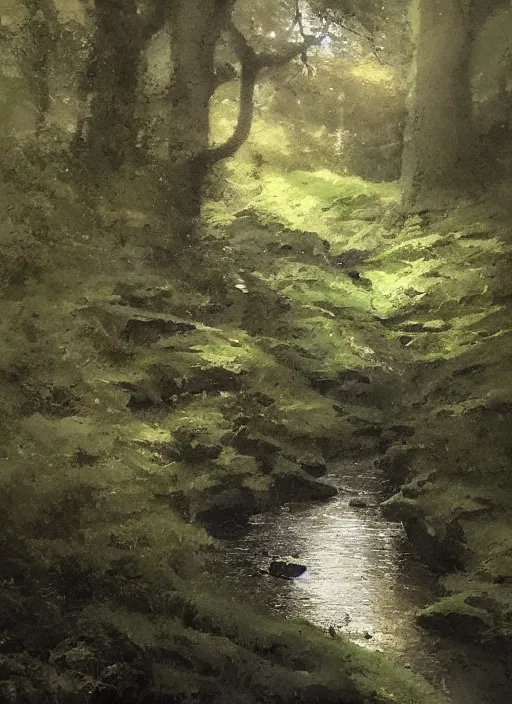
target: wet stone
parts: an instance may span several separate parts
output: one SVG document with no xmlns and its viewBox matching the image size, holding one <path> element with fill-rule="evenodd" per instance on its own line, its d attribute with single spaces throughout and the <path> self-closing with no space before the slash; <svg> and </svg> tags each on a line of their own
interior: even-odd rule
<svg viewBox="0 0 512 704">
<path fill-rule="evenodd" d="M 292 618 L 307 619 L 328 633 L 346 636 L 369 649 L 394 654 L 401 661 L 430 680 L 452 688 L 452 665 L 459 662 L 461 647 L 459 643 L 452 647 L 428 630 L 418 628 L 417 613 L 438 598 L 437 577 L 424 568 L 407 547 L 401 524 L 387 521 L 378 511 L 349 510 L 346 493 L 384 499 L 388 489 L 386 474 L 377 463 L 368 460 L 346 461 L 333 464 L 329 478 L 340 493 L 327 504 L 289 504 L 277 510 L 253 516 L 249 521 L 250 529 L 243 536 L 225 542 L 221 553 L 215 558 L 216 572 L 244 599 L 247 595 L 273 612 Z M 493 689 L 490 675 L 476 661 L 461 673 L 465 686 L 461 696 L 453 699 L 453 704 L 479 704 L 512 701 L 510 696 L 486 697 Z M 469 636 L 481 632 L 476 616 L 485 617 L 492 604 L 480 599 L 462 604 L 465 614 L 448 617 L 456 622 L 447 625 L 446 614 L 431 615 L 429 626 L 439 633 L 450 632 L 451 626 L 460 626 Z M 291 562 L 308 566 L 308 579 L 263 579 L 269 564 L 269 555 L 288 555 Z M 419 529 L 435 558 L 442 548 L 433 529 L 424 521 L 412 521 L 408 527 L 410 533 Z M 408 459 L 415 448 L 405 446 L 397 457 L 401 461 Z M 328 693 L 324 692 L 316 703 L 328 701 Z"/>
<path fill-rule="evenodd" d="M 353 508 L 367 508 L 372 507 L 372 504 L 371 504 L 365 499 L 358 497 L 354 498 L 349 500 L 349 506 Z"/>
<path fill-rule="evenodd" d="M 411 445 L 395 444 L 388 448 L 385 454 L 375 460 L 375 465 L 378 469 L 382 470 L 384 474 L 393 484 L 400 485 L 406 481 L 409 474 L 409 467 L 417 451 L 415 447 Z"/>
<path fill-rule="evenodd" d="M 337 494 L 337 490 L 334 486 L 316 480 L 304 473 L 280 473 L 276 472 L 274 475 L 274 492 L 276 500 L 280 503 L 282 499 L 288 499 L 294 501 L 307 501 L 326 500 L 333 497 Z"/>
<path fill-rule="evenodd" d="M 330 626 L 340 636 L 346 635 L 372 649 L 391 650 L 409 661 L 411 648 L 423 658 L 418 640 L 424 637 L 423 631 L 417 630 L 414 618 L 415 608 L 425 605 L 423 590 L 435 584 L 435 578 L 425 574 L 418 562 L 412 558 L 403 563 L 401 550 L 405 540 L 402 525 L 385 520 L 379 511 L 348 507 L 349 498 L 359 498 L 371 501 L 382 499 L 386 483 L 382 472 L 374 467 L 371 459 L 361 461 L 347 460 L 330 467 L 328 477 L 339 494 L 326 503 L 290 503 L 265 513 L 253 515 L 249 520 L 250 529 L 241 536 L 224 541 L 222 551 L 212 558 L 215 572 L 220 573 L 233 590 L 244 598 L 250 593 L 252 599 L 278 613 L 294 618 L 306 618 L 327 632 Z M 307 566 L 307 578 L 265 578 L 271 561 L 284 560 L 283 555 L 294 564 Z M 404 564 L 421 575 L 417 586 L 414 578 L 406 577 L 402 585 Z M 365 630 L 372 634 L 372 639 L 363 638 Z M 430 655 L 425 655 L 428 668 L 431 664 Z"/>
<path fill-rule="evenodd" d="M 385 501 L 380 506 L 383 515 L 390 520 L 399 522 L 416 520 L 422 518 L 422 511 L 412 496 L 405 496 L 402 492 L 395 494 Z"/>
<path fill-rule="evenodd" d="M 271 576 L 284 579 L 295 579 L 303 575 L 307 570 L 307 566 L 295 562 L 288 558 L 281 558 L 283 559 L 274 560 L 270 563 L 268 572 Z"/>
<path fill-rule="evenodd" d="M 214 537 L 227 529 L 245 525 L 249 518 L 256 510 L 256 502 L 253 493 L 244 487 L 234 487 L 222 490 L 218 488 L 214 489 L 210 496 L 203 496 L 199 497 L 193 509 L 196 520 L 204 525 Z"/>
</svg>

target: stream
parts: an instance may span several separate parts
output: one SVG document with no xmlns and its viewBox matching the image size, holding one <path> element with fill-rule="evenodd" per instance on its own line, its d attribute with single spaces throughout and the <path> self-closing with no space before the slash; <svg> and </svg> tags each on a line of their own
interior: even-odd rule
<svg viewBox="0 0 512 704">
<path fill-rule="evenodd" d="M 247 596 L 274 612 L 292 618 L 304 618 L 325 630 L 331 627 L 364 647 L 384 651 L 402 666 L 411 668 L 445 691 L 452 704 L 506 704 L 512 701 L 512 683 L 499 661 L 475 648 L 441 638 L 418 627 L 415 622 L 415 612 L 436 599 L 436 578 L 411 553 L 402 526 L 384 519 L 375 504 L 386 495 L 386 482 L 380 471 L 373 466 L 372 460 L 351 461 L 333 463 L 325 480 L 338 488 L 339 494 L 328 502 L 304 505 L 287 505 L 270 513 L 254 516 L 247 531 L 243 535 L 221 541 L 220 555 L 223 577 L 232 591 L 247 601 Z M 293 580 L 278 579 L 265 574 L 272 556 L 292 556 L 309 568 L 303 577 Z M 357 498 L 367 500 L 369 508 L 352 507 L 349 500 Z"/>
</svg>

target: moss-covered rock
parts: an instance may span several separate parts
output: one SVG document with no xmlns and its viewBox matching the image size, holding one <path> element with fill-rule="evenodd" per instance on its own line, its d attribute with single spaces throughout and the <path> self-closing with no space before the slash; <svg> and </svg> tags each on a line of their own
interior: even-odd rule
<svg viewBox="0 0 512 704">
<path fill-rule="evenodd" d="M 251 226 L 244 235 L 244 223 L 231 226 L 231 247 L 245 249 L 245 266 L 252 260 L 248 253 L 262 233 L 271 256 L 257 265 L 258 277 L 289 300 L 296 321 L 281 330 L 275 325 L 265 347 L 284 364 L 300 371 L 319 390 L 336 399 L 335 411 L 343 422 L 336 441 L 324 447 L 329 452 L 349 452 L 355 437 L 359 448 L 383 452 L 377 462 L 396 489 L 403 485 L 402 491 L 383 506 L 395 519 L 404 520 L 408 533 L 428 563 L 445 572 L 457 567 L 472 581 L 478 574 L 486 575 L 485 584 L 508 584 L 510 530 L 506 526 L 510 511 L 510 387 L 510 261 L 512 245 L 508 215 L 491 201 L 462 205 L 450 212 L 409 216 L 398 209 L 392 193 L 376 185 L 358 192 L 360 182 L 329 177 L 323 173 L 282 175 L 278 180 L 269 171 L 263 174 L 258 195 L 251 197 Z M 276 249 L 281 233 L 279 222 L 295 230 L 308 230 L 300 257 L 296 234 Z M 370 409 L 383 408 L 387 417 L 359 422 Z M 453 592 L 464 591 L 464 583 L 457 583 Z"/>
<path fill-rule="evenodd" d="M 455 624 L 459 604 L 467 626 L 459 625 L 477 641 L 503 637 L 503 619 L 511 604 L 507 588 L 503 589 L 491 615 L 473 612 L 464 600 L 472 587 L 494 592 L 494 581 L 500 571 L 498 554 L 506 555 L 511 535 L 510 528 L 505 527 L 510 515 L 510 436 L 505 427 L 509 424 L 510 354 L 510 310 L 504 296 L 510 285 L 510 274 L 503 272 L 502 263 L 510 258 L 511 242 L 507 217 L 489 202 L 465 206 L 443 216 L 410 219 L 403 224 L 392 246 L 382 246 L 363 266 L 364 275 L 371 279 L 374 290 L 385 292 L 391 305 L 382 323 L 411 356 L 410 386 L 406 393 L 403 423 L 414 419 L 414 444 L 392 446 L 379 462 L 384 470 L 403 484 L 402 492 L 385 503 L 392 515 L 405 518 L 408 534 L 428 563 L 448 574 L 443 581 L 450 596 L 421 615 L 423 625 L 443 628 L 447 633 Z M 460 572 L 455 580 L 450 572 L 457 567 Z M 454 609 L 445 619 L 444 606 Z"/>
<path fill-rule="evenodd" d="M 333 486 L 319 481 L 313 478 L 300 468 L 300 466 L 289 460 L 282 458 L 277 463 L 271 474 L 273 485 L 273 494 L 276 500 L 280 503 L 285 497 L 289 497 L 295 500 L 301 501 L 314 500 L 323 500 L 331 498 L 336 495 L 337 491 Z"/>
<path fill-rule="evenodd" d="M 379 505 L 384 515 L 391 520 L 399 522 L 407 522 L 416 520 L 422 517 L 422 511 L 416 500 L 403 496 L 403 493 L 397 493 Z"/>
<path fill-rule="evenodd" d="M 484 595 L 477 595 L 461 593 L 456 595 L 444 598 L 423 610 L 418 616 L 418 621 L 421 625 L 449 636 L 472 640 L 480 640 L 493 624 L 492 612 L 498 604 Z"/>
</svg>

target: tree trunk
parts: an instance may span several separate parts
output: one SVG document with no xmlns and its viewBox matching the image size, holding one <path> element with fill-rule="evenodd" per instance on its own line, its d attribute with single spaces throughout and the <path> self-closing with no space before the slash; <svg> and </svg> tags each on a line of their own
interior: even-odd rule
<svg viewBox="0 0 512 704">
<path fill-rule="evenodd" d="M 194 238 L 200 214 L 203 185 L 208 171 L 207 153 L 209 142 L 210 120 L 210 101 L 215 85 L 215 47 L 227 22 L 235 0 L 176 0 L 172 8 L 170 22 L 172 75 L 169 95 L 171 132 L 169 138 L 169 160 L 166 184 L 166 208 L 170 210 L 172 229 L 184 242 Z"/>
<path fill-rule="evenodd" d="M 152 36 L 164 25 L 168 15 L 167 0 L 155 0 L 149 18 L 141 18 L 138 12 L 137 0 L 95 0 L 96 18 L 96 33 L 90 61 L 82 80 L 81 91 L 83 100 L 88 102 L 88 114 L 78 124 L 75 136 L 73 152 L 87 170 L 101 177 L 102 172 L 115 170 L 134 156 L 138 130 L 136 115 L 138 78 L 142 54 Z"/>
<path fill-rule="evenodd" d="M 282 54 L 256 53 L 229 17 L 235 0 L 208 0 L 208 5 L 200 0 L 182 0 L 173 11 L 171 22 L 171 57 L 173 68 L 170 97 L 172 131 L 169 142 L 169 173 L 166 186 L 172 210 L 170 226 L 184 243 L 195 238 L 201 210 L 203 184 L 210 168 L 219 161 L 233 156 L 249 136 L 254 110 L 253 100 L 256 81 L 262 69 L 282 66 L 301 53 L 305 56 L 310 46 L 319 44 L 320 40 L 313 37 L 305 37 L 302 44 L 290 44 Z M 241 67 L 239 115 L 233 134 L 224 144 L 209 149 L 209 127 L 210 99 L 219 82 L 214 63 L 215 48 L 223 29 L 227 31 Z"/>
<path fill-rule="evenodd" d="M 75 141 L 75 154 L 80 157 L 81 165 L 96 175 L 118 168 L 125 159 L 129 148 L 135 141 L 135 131 L 134 109 L 141 47 L 138 26 L 137 5 L 136 0 L 95 0 L 96 20 L 96 32 L 90 61 L 83 79 L 82 93 L 89 103 L 88 114 L 78 126 Z"/>
<path fill-rule="evenodd" d="M 47 117 L 50 107 L 50 90 L 49 85 L 51 53 L 58 36 L 58 15 L 52 0 L 25 0 L 25 5 L 29 13 L 28 27 L 29 39 L 30 44 L 27 53 L 26 73 L 31 90 L 36 113 L 36 135 L 39 135 L 45 126 Z"/>
<path fill-rule="evenodd" d="M 473 125 L 472 97 L 470 79 L 470 63 L 476 31 L 474 19 L 462 0 L 419 0 L 419 23 L 416 47 L 416 73 L 408 126 L 406 133 L 402 173 L 405 205 L 417 210 L 444 205 L 450 198 L 468 193 L 475 182 L 476 170 Z"/>
</svg>

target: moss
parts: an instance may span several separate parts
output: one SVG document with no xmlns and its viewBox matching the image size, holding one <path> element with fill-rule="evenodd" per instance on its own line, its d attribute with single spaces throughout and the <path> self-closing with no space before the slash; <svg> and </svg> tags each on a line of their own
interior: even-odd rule
<svg viewBox="0 0 512 704">
<path fill-rule="evenodd" d="M 395 521 L 409 521 L 414 520 L 422 516 L 422 511 L 417 502 L 413 499 L 403 496 L 403 494 L 395 494 L 379 505 L 384 515 L 388 518 Z"/>
<path fill-rule="evenodd" d="M 290 302 L 295 318 L 293 326 L 276 327 L 260 342 L 271 356 L 314 381 L 320 389 L 335 389 L 344 369 L 361 370 L 399 369 L 414 360 L 416 392 L 408 391 L 400 400 L 408 409 L 402 417 L 409 421 L 413 402 L 419 426 L 414 448 L 405 448 L 402 458 L 385 458 L 382 464 L 397 482 L 412 479 L 406 501 L 416 501 L 413 512 L 426 513 L 430 527 L 441 540 L 452 521 L 463 521 L 466 545 L 456 547 L 472 565 L 471 554 L 483 555 L 489 544 L 476 545 L 470 526 L 493 506 L 503 512 L 507 503 L 502 497 L 508 443 L 504 428 L 510 383 L 508 358 L 509 316 L 507 306 L 507 275 L 500 265 L 511 253 L 506 227 L 487 205 L 467 206 L 440 218 L 413 217 L 401 222 L 384 212 L 393 202 L 391 191 L 361 189 L 358 180 L 341 180 L 321 174 L 287 174 L 278 179 L 262 171 L 259 194 L 251 199 L 251 212 L 258 217 L 250 222 L 241 220 L 231 239 L 234 248 L 245 248 L 245 263 L 250 266 L 256 260 L 249 252 L 258 250 L 258 238 L 270 253 L 276 241 L 285 242 L 288 248 L 258 262 L 258 276 Z M 370 282 L 372 288 L 363 288 L 342 271 L 357 251 L 357 274 Z M 339 435 L 346 441 L 351 414 L 348 407 L 336 408 L 344 423 Z M 489 476 L 500 477 L 500 490 L 490 492 L 486 483 Z M 365 216 L 375 218 L 380 207 L 383 222 L 364 222 Z M 339 258 L 339 270 L 330 270 L 329 257 Z M 314 234 L 329 241 L 330 251 L 323 249 Z M 307 228 L 302 250 L 296 233 Z M 341 227 L 333 228 L 333 216 L 343 219 Z M 481 439 L 493 437 L 491 459 L 489 445 Z M 294 228 L 292 237 L 283 232 L 283 226 Z"/>
<path fill-rule="evenodd" d="M 397 200 L 397 192 L 394 185 L 373 184 L 365 183 L 362 179 L 339 176 L 330 171 L 306 172 L 297 171 L 281 176 L 271 173 L 264 174 L 261 180 L 261 192 L 251 203 L 252 207 L 272 218 L 276 218 L 284 224 L 295 229 L 311 230 L 311 224 L 315 223 L 315 230 L 319 235 L 328 239 L 334 237 L 335 223 L 341 220 L 350 220 L 351 213 L 365 207 L 380 205 L 384 206 Z"/>
<path fill-rule="evenodd" d="M 300 304 L 332 315 L 352 308 L 366 310 L 371 304 L 368 294 L 353 284 L 349 277 L 339 273 L 300 263 L 287 261 L 280 264 L 278 269 L 274 275 L 266 279 L 271 286 L 279 291 L 284 295 Z"/>
<path fill-rule="evenodd" d="M 396 701 L 406 704 L 416 704 L 424 700 L 430 704 L 444 701 L 442 695 L 437 694 L 424 682 L 403 670 L 392 665 L 376 653 L 363 650 L 343 639 L 327 639 L 323 633 L 305 622 L 284 624 L 279 619 L 270 619 L 261 612 L 219 599 L 214 609 L 207 593 L 194 595 L 195 613 L 193 623 L 194 627 L 206 631 L 214 630 L 244 647 L 262 654 L 275 666 L 293 669 L 300 679 L 308 671 L 306 682 L 321 682 L 330 687 L 334 687 L 338 694 L 355 702 L 375 699 L 383 704 Z M 343 671 L 339 670 L 343 662 Z"/>
<path fill-rule="evenodd" d="M 509 412 L 510 360 L 508 341 L 510 316 L 504 292 L 510 288 L 509 277 L 499 263 L 510 258 L 510 236 L 504 219 L 487 204 L 464 207 L 426 223 L 420 217 L 405 223 L 391 247 L 384 244 L 371 260 L 365 260 L 362 270 L 379 292 L 387 295 L 388 307 L 384 322 L 389 334 L 402 343 L 415 361 L 414 384 L 417 393 L 410 393 L 409 408 L 404 420 L 412 415 L 421 420 L 415 433 L 415 451 L 409 455 L 403 477 L 411 482 L 390 503 L 403 507 L 404 500 L 424 516 L 425 531 L 410 529 L 419 544 L 437 542 L 436 552 L 450 556 L 443 569 L 453 569 L 457 563 L 462 571 L 444 580 L 451 595 L 427 612 L 421 623 L 456 631 L 459 610 L 466 621 L 461 625 L 468 637 L 490 639 L 509 633 L 504 623 L 511 604 L 505 575 L 510 571 L 506 556 L 510 533 L 507 524 L 510 512 L 508 472 L 510 445 L 505 429 Z M 471 610 L 464 600 L 470 589 L 491 593 L 498 606 L 491 615 Z M 393 462 L 384 458 L 383 467 L 391 473 Z M 418 520 L 415 515 L 408 515 L 408 521 Z"/>
<path fill-rule="evenodd" d="M 242 203 L 244 209 L 257 213 L 263 222 L 277 223 L 297 231 L 314 232 L 335 247 L 339 247 L 342 241 L 354 248 L 361 237 L 361 228 L 377 245 L 378 233 L 384 234 L 384 229 L 366 221 L 372 220 L 392 204 L 398 202 L 399 194 L 395 184 L 368 183 L 359 178 L 342 176 L 328 170 L 304 171 L 289 169 L 285 172 L 277 173 L 274 169 L 261 168 L 256 175 L 247 160 L 247 156 L 244 152 L 229 165 L 237 199 L 227 208 L 219 202 L 210 202 L 206 211 L 215 229 L 230 222 Z M 349 227 L 351 218 L 353 222 L 353 241 L 340 231 L 339 221 L 348 221 L 344 227 Z"/>
<path fill-rule="evenodd" d="M 445 634 L 455 635 L 460 638 L 481 639 L 491 626 L 493 621 L 492 617 L 487 610 L 471 603 L 478 604 L 485 603 L 485 597 L 468 593 L 461 593 L 446 597 L 432 605 L 422 610 L 418 616 L 419 624 Z"/>
</svg>

